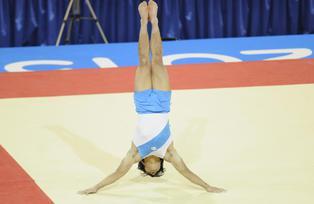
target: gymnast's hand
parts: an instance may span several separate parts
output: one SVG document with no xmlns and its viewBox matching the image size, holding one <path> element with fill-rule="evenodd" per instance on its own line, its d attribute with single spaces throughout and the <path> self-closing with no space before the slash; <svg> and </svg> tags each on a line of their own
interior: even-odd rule
<svg viewBox="0 0 314 204">
<path fill-rule="evenodd" d="M 213 193 L 219 193 L 226 192 L 226 190 L 221 188 L 213 187 L 215 186 L 208 186 L 210 185 L 206 186 L 205 190 L 208 192 Z"/>
<path fill-rule="evenodd" d="M 116 171 L 106 177 L 96 185 L 94 187 L 81 191 L 77 192 L 80 194 L 84 195 L 93 194 L 97 193 L 97 191 L 104 187 L 109 185 L 113 183 L 119 179 L 123 176 L 129 171 L 133 164 L 138 163 L 140 160 L 141 162 L 141 156 L 138 154 L 136 146 L 132 143 L 132 145 L 130 149 L 124 158 L 121 162 L 119 166 L 116 170 Z"/>
<path fill-rule="evenodd" d="M 97 193 L 98 189 L 99 188 L 93 187 L 82 191 L 77 192 L 80 193 L 78 194 L 85 195 L 93 194 Z"/>
<path fill-rule="evenodd" d="M 198 185 L 202 187 L 208 192 L 215 193 L 219 193 L 224 192 L 227 190 L 220 188 L 219 188 L 212 186 L 209 185 L 204 181 L 197 175 L 190 170 L 186 165 L 183 160 L 177 152 L 172 143 L 169 147 L 168 146 L 167 152 L 164 158 L 167 162 L 169 162 L 174 166 L 176 170 L 193 183 Z"/>
</svg>

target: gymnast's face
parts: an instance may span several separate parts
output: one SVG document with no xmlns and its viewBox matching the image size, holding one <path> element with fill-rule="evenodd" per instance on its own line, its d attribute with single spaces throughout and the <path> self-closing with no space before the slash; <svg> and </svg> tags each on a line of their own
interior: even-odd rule
<svg viewBox="0 0 314 204">
<path fill-rule="evenodd" d="M 155 156 L 150 156 L 144 159 L 144 161 L 145 171 L 149 174 L 154 175 L 160 170 L 161 166 L 160 167 L 161 163 L 160 158 Z"/>
</svg>

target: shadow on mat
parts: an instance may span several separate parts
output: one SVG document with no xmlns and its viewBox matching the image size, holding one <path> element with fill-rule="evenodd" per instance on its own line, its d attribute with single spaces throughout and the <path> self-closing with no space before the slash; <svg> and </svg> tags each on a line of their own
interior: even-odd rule
<svg viewBox="0 0 314 204">
<path fill-rule="evenodd" d="M 72 132 L 71 132 L 63 127 L 57 126 L 46 126 L 45 128 L 52 132 L 61 139 L 64 143 L 68 145 L 77 156 L 84 162 L 88 165 L 94 167 L 105 174 L 111 173 L 109 167 L 108 169 L 108 164 L 112 163 L 118 163 L 121 159 L 109 153 L 105 152 L 94 144 L 88 140 Z"/>
<path fill-rule="evenodd" d="M 167 184 L 163 187 L 154 188 L 154 192 L 156 197 L 156 202 L 167 202 L 171 201 L 183 203 L 192 202 L 196 197 L 188 191 L 192 190 L 200 190 L 197 196 L 206 195 L 208 193 L 203 193 L 201 189 L 190 184 L 186 184 L 173 180 L 169 180 L 162 178 L 157 178 L 143 177 L 141 174 L 135 177 L 125 181 L 116 183 L 106 187 L 99 192 L 99 195 L 118 197 L 129 197 L 129 196 L 141 199 L 152 201 L 151 199 L 144 196 L 138 195 L 137 189 L 132 194 L 132 191 L 115 193 L 105 191 L 107 190 L 121 188 L 131 185 L 134 183 L 156 183 L 164 183 Z M 94 167 L 104 173 L 104 177 L 111 173 L 108 169 L 108 164 L 113 163 L 119 163 L 122 158 L 119 158 L 111 154 L 104 151 L 88 140 L 60 126 L 46 126 L 45 128 L 57 135 L 64 143 L 68 145 L 79 158 L 88 165 Z M 180 137 L 179 143 L 183 146 L 187 143 L 196 147 L 201 147 L 202 140 L 204 136 L 207 120 L 199 118 L 200 119 L 193 120 Z M 200 151 L 192 153 L 194 154 L 184 159 L 191 162 L 199 156 Z M 190 135 L 194 135 L 192 141 Z M 173 175 L 176 172 L 172 172 Z M 169 187 L 170 184 L 173 187 Z"/>
</svg>

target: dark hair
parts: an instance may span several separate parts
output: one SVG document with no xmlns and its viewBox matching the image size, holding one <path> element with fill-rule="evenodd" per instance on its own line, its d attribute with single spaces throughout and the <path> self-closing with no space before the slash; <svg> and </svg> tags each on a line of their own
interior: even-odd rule
<svg viewBox="0 0 314 204">
<path fill-rule="evenodd" d="M 145 176 L 148 175 L 152 177 L 160 177 L 164 174 L 165 170 L 163 166 L 164 160 L 165 159 L 160 158 L 160 169 L 157 171 L 155 175 L 149 173 L 145 171 L 144 159 L 139 162 L 138 165 L 138 169 L 142 171 Z"/>
</svg>

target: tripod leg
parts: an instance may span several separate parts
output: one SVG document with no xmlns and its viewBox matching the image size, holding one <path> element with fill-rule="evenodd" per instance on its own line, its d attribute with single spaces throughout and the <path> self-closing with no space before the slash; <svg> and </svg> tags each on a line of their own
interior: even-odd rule
<svg viewBox="0 0 314 204">
<path fill-rule="evenodd" d="M 98 19 L 94 11 L 94 10 L 91 5 L 90 0 L 85 0 L 86 3 L 92 16 L 92 17 L 95 21 L 97 26 L 102 38 L 105 43 L 109 43 L 100 24 Z"/>
<path fill-rule="evenodd" d="M 61 38 L 63 34 L 66 22 L 67 22 L 69 14 L 71 10 L 74 0 L 70 0 L 69 4 L 67 8 L 66 13 L 63 20 L 59 33 L 58 38 L 56 44 L 56 46 L 59 46 L 60 44 Z"/>
<path fill-rule="evenodd" d="M 72 30 L 73 26 L 74 16 L 72 16 L 71 15 L 70 20 L 68 27 L 67 35 L 65 41 L 67 43 L 69 43 L 70 42 Z"/>
</svg>

